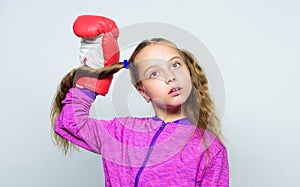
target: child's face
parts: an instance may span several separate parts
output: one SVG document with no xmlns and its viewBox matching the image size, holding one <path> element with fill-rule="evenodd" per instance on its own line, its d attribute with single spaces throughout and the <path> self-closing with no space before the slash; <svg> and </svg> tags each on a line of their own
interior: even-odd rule
<svg viewBox="0 0 300 187">
<path fill-rule="evenodd" d="M 135 62 L 137 66 L 140 79 L 142 85 L 137 90 L 145 97 L 151 99 L 153 105 L 161 108 L 172 109 L 176 108 L 182 105 L 187 99 L 191 92 L 192 86 L 189 69 L 184 62 L 177 50 L 169 46 L 160 44 L 153 44 L 148 46 L 141 50 L 139 54 L 135 58 Z"/>
</svg>

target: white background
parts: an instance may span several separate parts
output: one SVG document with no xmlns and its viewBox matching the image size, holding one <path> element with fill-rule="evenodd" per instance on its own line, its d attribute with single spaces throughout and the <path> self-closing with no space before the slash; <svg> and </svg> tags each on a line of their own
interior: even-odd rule
<svg viewBox="0 0 300 187">
<path fill-rule="evenodd" d="M 51 141 L 49 116 L 51 102 L 60 79 L 72 68 L 78 65 L 78 53 L 79 41 L 72 32 L 72 25 L 75 18 L 82 14 L 93 14 L 106 16 L 115 20 L 120 27 L 148 21 L 172 24 L 187 30 L 201 40 L 212 54 L 221 70 L 225 84 L 226 94 L 226 108 L 223 120 L 223 132 L 226 138 L 229 157 L 231 183 L 232 187 L 300 186 L 298 178 L 300 165 L 299 136 L 300 81 L 299 70 L 300 48 L 299 1 L 293 0 L 280 1 L 276 0 L 228 1 L 205 0 L 163 1 L 118 1 L 114 0 L 106 1 L 97 0 L 59 1 L 32 1 L 2 0 L 0 4 L 0 37 L 1 65 L 0 69 L 1 87 L 0 97 L 1 101 L 0 186 L 23 187 L 54 186 L 58 187 L 69 186 L 75 187 L 84 186 L 104 186 L 104 178 L 101 157 L 83 150 L 76 152 L 71 156 L 63 156 Z M 105 100 L 102 105 L 109 105 L 109 101 Z"/>
</svg>

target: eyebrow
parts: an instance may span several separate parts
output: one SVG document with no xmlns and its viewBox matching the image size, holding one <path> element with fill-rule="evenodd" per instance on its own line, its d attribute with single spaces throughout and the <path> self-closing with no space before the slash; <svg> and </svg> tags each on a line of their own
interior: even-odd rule
<svg viewBox="0 0 300 187">
<path fill-rule="evenodd" d="M 144 71 L 144 75 L 145 75 L 147 71 L 153 67 L 158 66 L 156 65 L 152 65 L 150 66 Z M 171 61 L 177 58 L 181 59 L 181 57 L 179 56 L 175 56 L 171 58 L 167 61 Z"/>
<path fill-rule="evenodd" d="M 182 58 L 179 56 L 175 56 L 169 59 L 169 61 L 171 61 L 177 58 L 181 58 L 180 59 Z"/>
</svg>

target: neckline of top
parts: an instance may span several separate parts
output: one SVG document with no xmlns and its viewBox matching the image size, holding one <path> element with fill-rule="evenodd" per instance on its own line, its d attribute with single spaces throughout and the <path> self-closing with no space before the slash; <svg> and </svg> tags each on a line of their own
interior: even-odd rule
<svg viewBox="0 0 300 187">
<path fill-rule="evenodd" d="M 156 121 L 161 121 L 165 123 L 172 123 L 186 125 L 193 125 L 191 121 L 186 117 L 175 120 L 174 121 L 166 122 L 157 116 L 156 115 L 151 118 Z"/>
</svg>

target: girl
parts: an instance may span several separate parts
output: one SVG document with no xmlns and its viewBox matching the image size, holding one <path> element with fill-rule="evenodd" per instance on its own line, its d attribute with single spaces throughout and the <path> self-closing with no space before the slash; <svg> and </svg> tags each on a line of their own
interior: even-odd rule
<svg viewBox="0 0 300 187">
<path fill-rule="evenodd" d="M 222 142 L 219 119 L 214 115 L 214 104 L 209 94 L 207 78 L 203 70 L 198 64 L 194 56 L 190 52 L 178 48 L 173 42 L 160 38 L 142 41 L 136 48 L 128 61 L 121 62 L 99 69 L 91 69 L 86 66 L 74 69 L 64 77 L 55 97 L 51 113 L 53 130 L 59 135 L 55 136 L 57 144 L 67 153 L 70 149 L 76 145 L 101 155 L 104 168 L 106 186 L 229 186 L 229 176 L 227 152 L 226 148 Z M 117 117 L 111 120 L 98 120 L 89 118 L 89 109 L 97 94 L 89 90 L 72 84 L 79 78 L 85 76 L 95 77 L 102 79 L 117 72 L 124 67 L 129 69 L 132 83 L 147 102 L 151 102 L 155 113 L 154 117 L 139 118 L 135 117 Z"/>
</svg>

